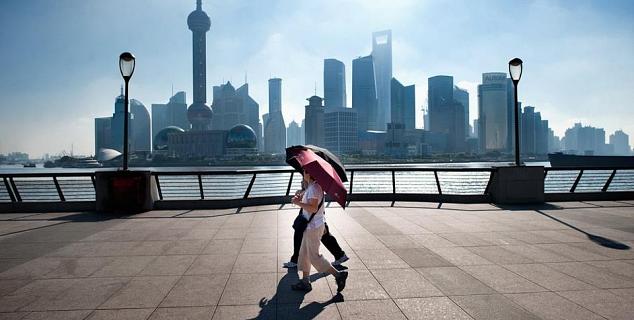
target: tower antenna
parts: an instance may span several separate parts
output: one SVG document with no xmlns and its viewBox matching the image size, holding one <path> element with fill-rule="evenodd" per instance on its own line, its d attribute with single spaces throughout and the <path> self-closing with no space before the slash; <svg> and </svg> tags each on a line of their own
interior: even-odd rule
<svg viewBox="0 0 634 320">
<path fill-rule="evenodd" d="M 314 88 L 314 94 L 316 97 L 317 93 L 317 81 L 315 81 Z"/>
</svg>

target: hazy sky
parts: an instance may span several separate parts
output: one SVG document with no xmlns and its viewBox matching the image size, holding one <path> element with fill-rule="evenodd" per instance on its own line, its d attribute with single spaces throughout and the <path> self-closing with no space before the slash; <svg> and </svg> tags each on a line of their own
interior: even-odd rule
<svg viewBox="0 0 634 320">
<path fill-rule="evenodd" d="M 219 1 L 203 0 L 203 9 L 211 16 L 212 26 L 207 35 L 207 91 L 210 104 L 212 87 L 230 79 L 236 87 L 243 84 L 247 72 L 252 96 L 260 105 L 261 115 L 268 111 L 267 78 L 283 78 L 283 110 L 287 124 L 292 120 L 302 121 L 307 98 L 313 94 L 317 82 L 317 94 L 323 97 L 323 58 L 337 58 L 346 64 L 348 105 L 351 101 L 351 59 L 371 53 L 371 32 L 386 29 L 393 31 L 393 75 L 404 84 L 416 84 L 417 126 L 422 127 L 421 107 L 426 105 L 427 78 L 439 74 L 452 75 L 456 84 L 470 90 L 470 120 L 477 118 L 477 87 L 483 72 L 507 72 L 507 61 L 516 56 L 524 60 L 524 72 L 519 88 L 519 96 L 525 105 L 534 105 L 559 136 L 575 122 L 606 128 L 607 135 L 620 128 L 634 136 L 634 1 L 512 1 L 334 0 L 309 1 L 287 0 L 241 0 Z M 186 17 L 195 7 L 195 0 L 1 0 L 0 8 L 0 152 L 21 151 L 36 156 L 46 153 L 55 154 L 74 146 L 75 153 L 90 154 L 94 152 L 94 118 L 112 114 L 122 80 L 118 68 L 118 54 L 130 50 L 137 56 L 137 66 L 130 85 L 130 94 L 150 108 L 152 103 L 166 103 L 173 89 L 186 91 L 189 104 L 192 97 L 191 34 L 186 25 Z"/>
</svg>

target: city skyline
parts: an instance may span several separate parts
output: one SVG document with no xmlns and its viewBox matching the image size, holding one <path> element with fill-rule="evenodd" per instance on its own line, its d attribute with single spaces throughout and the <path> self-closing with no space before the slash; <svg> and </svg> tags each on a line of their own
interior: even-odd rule
<svg viewBox="0 0 634 320">
<path fill-rule="evenodd" d="M 507 61 L 515 55 L 525 60 L 525 72 L 519 86 L 519 97 L 523 104 L 537 107 L 559 137 L 576 122 L 603 128 L 610 134 L 620 129 L 631 135 L 634 131 L 628 104 L 634 97 L 628 88 L 634 86 L 633 64 L 628 57 L 633 55 L 632 4 L 627 2 L 577 2 L 573 5 L 563 2 L 515 2 L 511 4 L 496 2 L 458 2 L 450 4 L 411 1 L 367 3 L 356 1 L 342 3 L 343 8 L 354 8 L 353 13 L 331 15 L 314 29 L 314 19 L 305 19 L 308 12 L 323 12 L 335 3 L 298 4 L 281 1 L 266 5 L 236 1 L 229 5 L 205 0 L 203 4 L 212 21 L 212 28 L 207 34 L 207 102 L 211 99 L 210 87 L 230 80 L 239 87 L 248 76 L 252 96 L 261 105 L 260 116 L 268 112 L 267 79 L 278 76 L 284 80 L 282 109 L 288 121 L 301 122 L 306 97 L 313 94 L 315 83 L 322 83 L 323 59 L 334 58 L 343 62 L 347 70 L 346 91 L 351 92 L 352 59 L 371 52 L 371 34 L 377 30 L 391 29 L 393 38 L 393 75 L 402 82 L 416 85 L 416 127 L 422 127 L 422 106 L 426 106 L 427 78 L 436 75 L 452 75 L 457 86 L 469 90 L 470 122 L 477 117 L 477 86 L 483 72 L 506 72 Z M 94 118 L 111 115 L 113 94 L 122 82 L 115 59 L 121 51 L 131 50 L 137 57 L 137 69 L 130 84 L 131 96 L 147 106 L 169 100 L 171 85 L 191 97 L 191 34 L 183 20 L 194 8 L 193 0 L 174 3 L 163 1 L 112 2 L 108 3 L 64 1 L 55 2 L 33 1 L 25 5 L 15 0 L 0 3 L 0 40 L 7 44 L 0 57 L 9 64 L 0 79 L 0 93 L 4 97 L 0 107 L 0 153 L 20 151 L 32 154 L 55 153 L 74 145 L 76 153 L 91 154 L 94 147 Z M 439 21 L 433 16 L 442 9 L 450 9 L 454 14 L 450 21 Z M 245 24 L 234 20 L 238 14 L 253 20 Z M 258 16 L 272 13 L 273 24 Z M 317 94 L 323 97 L 323 86 L 318 86 Z M 518 39 L 514 38 L 512 26 L 517 28 Z M 125 26 L 111 21 L 128 21 Z M 334 33 L 337 26 L 346 32 Z M 42 19 L 26 19 L 34 15 Z M 374 17 L 381 11 L 381 20 Z M 348 94 L 347 105 L 352 105 Z M 125 4 L 129 10 L 120 10 Z"/>
</svg>

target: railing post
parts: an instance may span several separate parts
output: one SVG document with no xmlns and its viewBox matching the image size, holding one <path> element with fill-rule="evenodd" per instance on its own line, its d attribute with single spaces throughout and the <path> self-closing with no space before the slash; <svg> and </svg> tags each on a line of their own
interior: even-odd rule
<svg viewBox="0 0 634 320">
<path fill-rule="evenodd" d="M 64 196 L 61 188 L 56 176 L 53 176 L 53 180 L 59 196 L 60 200 L 60 201 L 64 202 L 65 201 L 65 197 Z"/>
<path fill-rule="evenodd" d="M 163 200 L 163 197 L 161 188 L 158 174 L 156 174 L 154 175 L 156 184 L 159 197 L 160 200 Z"/>
<path fill-rule="evenodd" d="M 19 191 L 17 187 L 13 178 L 14 177 L 10 177 L 9 179 L 11 187 L 12 187 L 16 198 L 17 202 L 22 202 L 22 199 L 19 193 Z"/>
<path fill-rule="evenodd" d="M 93 173 L 90 177 L 93 185 L 93 187 L 96 191 L 96 183 L 95 176 Z"/>
<path fill-rule="evenodd" d="M 286 196 L 289 196 L 290 194 L 290 190 L 291 188 L 294 175 L 295 171 L 291 172 L 291 174 L 288 185 L 286 193 Z"/>
<path fill-rule="evenodd" d="M 582 169 L 581 169 L 577 177 L 570 190 L 570 193 L 574 193 L 579 182 L 583 174 L 584 170 Z"/>
<path fill-rule="evenodd" d="M 202 182 L 201 174 L 198 174 L 198 180 L 200 195 L 201 200 L 204 200 L 204 194 Z"/>
<path fill-rule="evenodd" d="M 355 171 L 353 170 L 351 171 L 349 172 L 351 172 L 350 179 L 350 187 L 349 194 L 352 194 L 353 186 L 353 181 L 354 173 Z"/>
<path fill-rule="evenodd" d="M 243 198 L 246 199 L 247 199 L 251 191 L 253 185 L 255 181 L 257 173 L 254 173 L 251 180 L 249 185 L 248 186 Z"/>
<path fill-rule="evenodd" d="M 11 202 L 16 202 L 16 199 L 12 189 L 6 177 L 3 177 L 3 181 L 8 194 L 11 200 Z"/>
<path fill-rule="evenodd" d="M 442 195 L 442 192 L 441 187 L 439 181 L 437 170 L 434 170 L 435 181 L 436 181 L 438 193 L 440 195 Z"/>
<path fill-rule="evenodd" d="M 606 182 L 601 191 L 603 192 L 607 192 L 608 189 L 611 182 L 615 176 L 617 170 L 615 169 L 614 169 L 609 177 Z"/>
<path fill-rule="evenodd" d="M 486 186 L 484 191 L 484 195 L 485 195 L 489 194 L 490 184 L 491 186 L 491 181 L 493 180 L 494 172 L 495 171 L 491 170 L 489 178 Z"/>
<path fill-rule="evenodd" d="M 391 171 L 392 175 L 392 188 L 393 192 L 391 193 L 396 194 L 395 176 L 395 170 L 393 170 Z"/>
</svg>

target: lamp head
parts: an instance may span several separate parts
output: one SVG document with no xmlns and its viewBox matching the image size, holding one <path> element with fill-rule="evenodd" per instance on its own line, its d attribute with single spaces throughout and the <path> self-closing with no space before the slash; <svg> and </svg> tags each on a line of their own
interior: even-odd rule
<svg viewBox="0 0 634 320">
<path fill-rule="evenodd" d="M 119 60 L 119 65 L 121 74 L 124 79 L 124 80 L 128 81 L 131 77 L 134 71 L 135 67 L 135 59 L 134 55 L 129 52 L 125 52 L 120 55 Z"/>
<path fill-rule="evenodd" d="M 509 73 L 514 84 L 516 84 L 520 81 L 522 73 L 522 66 L 523 62 L 520 58 L 515 58 L 509 61 Z"/>
</svg>

